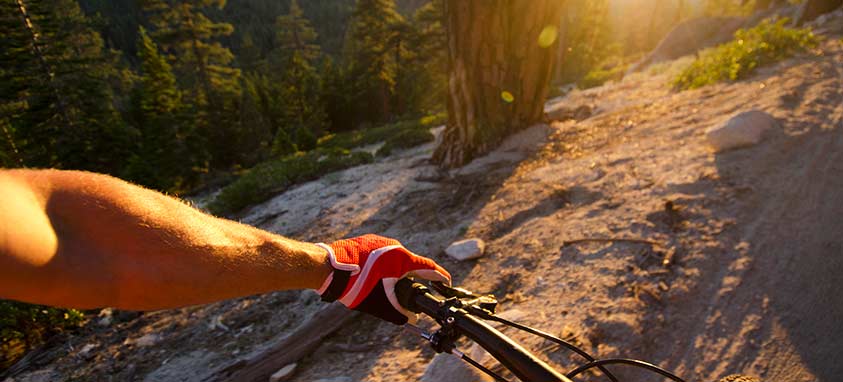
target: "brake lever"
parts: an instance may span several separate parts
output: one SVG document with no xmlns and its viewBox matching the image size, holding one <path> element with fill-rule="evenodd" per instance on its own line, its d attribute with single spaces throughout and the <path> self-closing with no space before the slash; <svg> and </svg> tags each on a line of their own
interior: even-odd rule
<svg viewBox="0 0 843 382">
<path fill-rule="evenodd" d="M 449 286 L 444 283 L 436 281 L 433 281 L 429 283 L 436 292 L 445 297 L 455 297 L 459 299 L 468 298 L 473 298 L 477 297 L 474 293 L 462 288 Z"/>
<path fill-rule="evenodd" d="M 455 298 L 459 300 L 464 308 L 475 314 L 479 314 L 494 315 L 498 302 L 495 296 L 490 294 L 484 295 L 478 295 L 463 288 L 449 286 L 441 282 L 431 282 L 430 285 L 439 294 L 447 298 Z"/>
</svg>

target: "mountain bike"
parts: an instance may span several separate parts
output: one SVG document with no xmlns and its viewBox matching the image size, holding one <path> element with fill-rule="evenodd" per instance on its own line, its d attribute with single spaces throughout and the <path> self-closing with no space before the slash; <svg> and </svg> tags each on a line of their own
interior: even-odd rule
<svg viewBox="0 0 843 382">
<path fill-rule="evenodd" d="M 407 324 L 407 328 L 428 342 L 437 353 L 451 353 L 499 382 L 507 382 L 507 379 L 456 349 L 456 341 L 465 336 L 483 348 L 515 376 L 525 382 L 572 382 L 575 377 L 590 369 L 597 368 L 612 382 L 618 382 L 618 378 L 607 369 L 606 365 L 623 364 L 648 370 L 670 380 L 681 382 L 685 380 L 658 366 L 640 360 L 621 358 L 597 359 L 573 344 L 546 332 L 513 322 L 495 315 L 498 303 L 494 295 L 479 295 L 467 290 L 435 282 L 430 282 L 430 288 L 409 278 L 396 282 L 395 291 L 400 304 L 410 311 L 427 315 L 440 325 L 434 333 L 429 333 L 416 326 Z M 516 342 L 484 321 L 493 321 L 546 339 L 581 356 L 586 362 L 563 375 Z M 729 375 L 718 382 L 760 382 L 756 378 L 739 375 Z M 434 295 L 434 290 L 441 298 Z"/>
</svg>

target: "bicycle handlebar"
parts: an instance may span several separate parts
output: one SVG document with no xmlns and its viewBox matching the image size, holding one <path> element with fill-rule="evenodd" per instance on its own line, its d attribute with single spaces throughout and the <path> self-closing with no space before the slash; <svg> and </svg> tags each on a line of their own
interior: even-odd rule
<svg viewBox="0 0 843 382">
<path fill-rule="evenodd" d="M 462 309 L 445 303 L 447 301 L 430 294 L 428 288 L 409 279 L 403 279 L 396 282 L 395 290 L 399 303 L 407 309 L 416 313 L 423 313 L 436 320 L 440 325 L 447 326 L 471 339 L 486 350 L 514 374 L 523 381 L 560 382 L 572 382 L 568 378 L 552 369 L 550 366 L 516 343 L 504 334 Z"/>
</svg>

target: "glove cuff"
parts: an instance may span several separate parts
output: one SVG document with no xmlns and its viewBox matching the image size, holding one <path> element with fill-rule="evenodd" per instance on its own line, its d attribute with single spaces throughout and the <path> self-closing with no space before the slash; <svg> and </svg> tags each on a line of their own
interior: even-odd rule
<svg viewBox="0 0 843 382">
<path fill-rule="evenodd" d="M 351 268 L 360 268 L 351 265 L 338 263 L 334 251 L 330 246 L 323 243 L 315 243 L 324 249 L 328 252 L 329 263 L 333 270 L 328 276 L 321 286 L 317 291 L 321 296 L 322 301 L 329 302 L 335 301 L 340 298 L 347 287 L 352 274 Z"/>
</svg>

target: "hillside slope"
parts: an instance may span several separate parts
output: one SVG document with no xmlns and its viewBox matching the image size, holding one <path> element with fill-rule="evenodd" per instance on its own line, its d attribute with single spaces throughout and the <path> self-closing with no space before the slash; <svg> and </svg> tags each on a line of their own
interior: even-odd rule
<svg viewBox="0 0 843 382">
<path fill-rule="evenodd" d="M 301 239 L 326 241 L 371 231 L 400 238 L 413 251 L 434 257 L 455 275 L 455 283 L 476 291 L 497 293 L 503 311 L 518 309 L 529 313 L 523 322 L 570 338 L 601 357 L 623 356 L 650 360 L 693 381 L 708 381 L 737 372 L 759 376 L 768 381 L 835 381 L 843 374 L 840 350 L 843 332 L 843 295 L 835 291 L 843 279 L 843 47 L 839 34 L 826 39 L 817 51 L 764 68 L 748 80 L 677 93 L 668 87 L 668 73 L 637 75 L 615 84 L 572 94 L 555 102 L 593 105 L 597 113 L 585 121 L 536 126 L 508 140 L 500 149 L 453 173 L 441 172 L 427 162 L 433 145 L 422 146 L 376 163 L 342 171 L 292 189 L 250 210 L 242 221 Z M 200 381 L 210 370 L 281 337 L 321 306 L 312 292 L 283 292 L 196 307 L 88 324 L 81 334 L 66 339 L 39 363 L 13 381 L 77 379 L 90 380 Z M 355 381 L 417 381 L 434 352 L 399 328 L 363 316 L 336 334 L 298 367 L 294 382 L 346 376 Z M 782 127 L 756 146 L 714 155 L 704 143 L 704 130 L 741 111 L 760 109 L 772 114 Z M 480 237 L 487 241 L 487 256 L 476 261 L 455 262 L 441 252 L 451 241 L 464 237 Z M 631 238 L 653 239 L 658 245 L 606 242 L 565 245 L 566 241 L 583 238 Z M 571 359 L 557 351 L 546 356 L 565 369 L 572 366 Z"/>
</svg>

